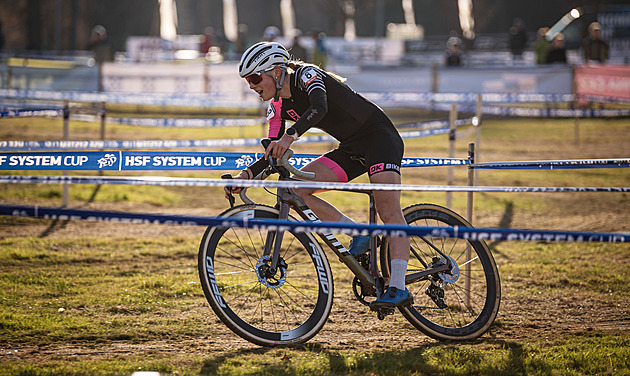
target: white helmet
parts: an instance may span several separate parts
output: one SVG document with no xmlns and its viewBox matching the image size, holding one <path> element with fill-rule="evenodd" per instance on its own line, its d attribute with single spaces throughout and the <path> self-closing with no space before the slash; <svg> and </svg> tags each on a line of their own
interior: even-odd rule
<svg viewBox="0 0 630 376">
<path fill-rule="evenodd" d="M 247 49 L 242 56 L 239 65 L 239 73 L 240 77 L 244 78 L 254 73 L 259 74 L 276 66 L 285 66 L 291 57 L 288 52 L 281 44 L 274 42 L 259 42 Z"/>
</svg>

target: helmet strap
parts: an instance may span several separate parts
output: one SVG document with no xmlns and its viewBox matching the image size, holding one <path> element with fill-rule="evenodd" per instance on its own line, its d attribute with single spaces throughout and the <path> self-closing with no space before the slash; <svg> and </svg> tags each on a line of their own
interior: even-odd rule
<svg viewBox="0 0 630 376">
<path fill-rule="evenodd" d="M 285 78 L 286 73 L 286 69 L 281 67 L 281 72 L 282 70 L 281 76 L 279 82 L 271 73 L 267 72 L 264 72 L 268 75 L 273 79 L 276 85 L 276 91 L 274 97 L 274 101 L 278 101 L 279 97 L 279 93 L 282 88 Z"/>
</svg>

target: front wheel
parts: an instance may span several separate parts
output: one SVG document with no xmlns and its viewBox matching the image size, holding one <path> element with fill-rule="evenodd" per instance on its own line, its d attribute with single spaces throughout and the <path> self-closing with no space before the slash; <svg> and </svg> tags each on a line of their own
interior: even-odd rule
<svg viewBox="0 0 630 376">
<path fill-rule="evenodd" d="M 499 276 L 495 261 L 484 241 L 469 241 L 461 239 L 428 235 L 422 237 L 410 236 L 410 257 L 407 273 L 407 287 L 414 297 L 414 304 L 399 309 L 411 324 L 428 336 L 440 340 L 469 340 L 479 337 L 489 329 L 497 315 L 501 296 Z M 465 219 L 449 209 L 434 204 L 418 204 L 404 208 L 403 213 L 409 226 L 438 227 L 473 227 Z M 410 274 L 445 265 L 451 266 L 448 271 L 437 273 L 410 283 Z M 381 262 L 384 275 L 389 276 L 390 259 L 388 243 L 386 241 L 381 248 Z"/>
<path fill-rule="evenodd" d="M 257 229 L 233 227 L 208 227 L 202 239 L 199 251 L 198 266 L 201 283 L 206 298 L 216 314 L 224 324 L 241 337 L 253 343 L 264 346 L 304 342 L 311 338 L 323 327 L 331 310 L 333 295 L 333 282 L 331 270 L 325 254 L 311 233 L 284 232 L 278 265 L 276 269 L 271 268 L 271 255 L 262 255 L 269 232 Z M 228 218 L 247 218 L 250 223 L 256 219 L 277 219 L 279 212 L 274 208 L 258 204 L 238 206 L 227 210 L 219 216 Z"/>
</svg>

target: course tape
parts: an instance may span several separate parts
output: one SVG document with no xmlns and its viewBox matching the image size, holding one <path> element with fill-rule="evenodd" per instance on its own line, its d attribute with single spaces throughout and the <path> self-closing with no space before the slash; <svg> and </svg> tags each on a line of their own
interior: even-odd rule
<svg viewBox="0 0 630 376">
<path fill-rule="evenodd" d="M 4 215 L 63 220 L 84 220 L 114 223 L 180 225 L 189 226 L 201 226 L 242 227 L 270 231 L 282 231 L 336 233 L 342 233 L 353 236 L 358 235 L 402 236 L 433 236 L 459 238 L 473 241 L 480 240 L 496 241 L 500 240 L 509 241 L 560 241 L 583 242 L 630 243 L 630 233 L 607 233 L 564 231 L 507 229 L 476 228 L 458 227 L 422 227 L 398 225 L 356 224 L 329 222 L 301 222 L 285 220 L 255 219 L 228 217 L 211 217 L 117 212 L 71 209 L 62 209 L 34 206 L 0 205 L 0 215 Z"/>
<path fill-rule="evenodd" d="M 391 105 L 395 104 L 400 105 L 419 103 L 476 103 L 480 94 L 483 103 L 561 103 L 574 101 L 576 97 L 572 94 L 517 93 L 442 93 L 420 92 L 367 92 L 369 93 L 361 93 L 369 99 L 378 103 L 386 103 Z"/>
<path fill-rule="evenodd" d="M 480 169 L 550 169 L 574 169 L 597 168 L 626 168 L 630 167 L 630 158 L 626 158 L 624 159 L 593 159 L 571 160 L 522 161 L 506 162 L 491 162 L 470 164 L 470 167 Z"/>
<path fill-rule="evenodd" d="M 63 116 L 63 109 L 15 109 L 17 110 L 0 111 L 0 118 L 30 117 L 40 116 L 41 117 L 59 117 Z"/>
<path fill-rule="evenodd" d="M 484 105 L 480 108 L 483 115 L 490 115 L 512 117 L 554 118 L 584 118 L 617 117 L 626 117 L 630 116 L 630 109 L 571 109 L 549 108 L 508 107 L 493 105 Z M 429 110 L 435 110 L 448 112 L 451 108 L 451 104 L 433 103 L 417 103 L 412 106 Z M 465 113 L 476 113 L 477 109 L 475 105 L 462 104 L 458 106 L 457 111 Z"/>
<path fill-rule="evenodd" d="M 126 140 L 122 141 L 108 140 L 69 140 L 33 141 L 0 141 L 0 150 L 5 151 L 29 151 L 52 150 L 92 150 L 115 149 L 162 149 L 185 148 L 204 148 L 235 147 L 256 146 L 260 145 L 260 138 L 239 138 L 237 139 L 212 139 L 190 140 Z M 437 129 L 431 129 L 399 132 L 401 138 L 406 139 L 426 137 L 436 135 L 449 133 L 449 128 L 439 128 Z M 297 143 L 333 143 L 338 141 L 331 136 L 327 135 L 301 136 Z"/>
<path fill-rule="evenodd" d="M 256 138 L 244 138 L 242 139 L 211 139 L 189 140 L 127 140 L 123 141 L 107 140 L 70 140 L 66 141 L 62 140 L 46 141 L 0 141 L 0 150 L 7 151 L 33 151 L 56 150 L 93 150 L 116 149 L 162 149 L 185 148 L 202 148 L 235 147 L 256 146 L 260 145 L 260 139 Z"/>
<path fill-rule="evenodd" d="M 253 126 L 263 124 L 264 119 L 242 118 L 158 118 L 136 117 L 107 117 L 107 123 L 119 124 L 149 127 L 164 127 L 187 128 L 218 127 L 243 126 Z"/>
<path fill-rule="evenodd" d="M 73 184 L 98 184 L 168 186 L 175 186 L 220 187 L 229 186 L 245 188 L 263 187 L 270 188 L 303 188 L 323 190 L 362 191 L 405 191 L 428 192 L 492 192 L 515 193 L 544 193 L 554 192 L 558 193 L 575 192 L 630 192 L 630 187 L 504 187 L 480 186 L 406 185 L 348 183 L 305 181 L 244 180 L 240 179 L 231 180 L 199 178 L 178 178 L 159 176 L 131 177 L 79 176 L 39 176 L 17 175 L 0 175 L 0 183 L 33 183 L 56 184 L 66 183 Z"/>
<path fill-rule="evenodd" d="M 227 101 L 213 98 L 211 94 L 206 93 L 199 95 L 176 95 L 153 93 L 146 95 L 142 93 L 123 93 L 76 91 L 57 91 L 10 89 L 0 89 L 0 97 L 23 99 L 50 100 L 60 101 L 66 99 L 76 102 L 102 102 L 122 104 L 149 105 L 191 106 L 214 107 L 260 107 L 260 103 L 253 94 L 249 96 L 251 100 L 239 101 Z M 575 95 L 571 94 L 517 93 L 442 93 L 420 92 L 363 92 L 362 95 L 379 104 L 398 105 L 407 105 L 421 102 L 476 103 L 479 94 L 484 103 L 543 103 L 570 102 L 575 100 Z M 216 95 L 215 98 L 221 98 L 221 95 Z"/>
<path fill-rule="evenodd" d="M 117 151 L 53 152 L 38 152 L 0 153 L 0 170 L 42 170 L 65 171 L 124 171 L 189 170 L 240 170 L 250 165 L 265 154 L 261 153 L 196 152 L 141 151 Z M 443 158 L 424 158 L 408 157 L 403 159 L 401 167 L 408 167 L 458 165 L 465 165 L 470 162 L 465 159 Z M 298 168 L 302 168 L 320 155 L 294 155 L 290 160 L 291 164 Z"/>
<path fill-rule="evenodd" d="M 196 94 L 184 95 L 175 95 L 155 93 L 148 95 L 144 93 L 120 93 L 85 91 L 56 91 L 34 90 L 12 89 L 0 89 L 0 97 L 19 99 L 48 100 L 57 101 L 68 100 L 72 102 L 106 102 L 110 104 L 149 105 L 155 106 L 202 107 L 245 108 L 260 108 L 261 105 L 254 95 L 249 96 L 250 100 L 224 100 L 221 95 L 212 95 L 207 93 L 195 95 Z"/>
</svg>

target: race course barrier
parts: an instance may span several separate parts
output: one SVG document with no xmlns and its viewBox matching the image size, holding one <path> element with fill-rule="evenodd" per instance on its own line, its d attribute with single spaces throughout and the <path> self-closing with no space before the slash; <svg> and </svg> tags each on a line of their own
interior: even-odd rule
<svg viewBox="0 0 630 376">
<path fill-rule="evenodd" d="M 263 153 L 189 152 L 145 151 L 122 151 L 47 152 L 0 153 L 0 170 L 44 170 L 67 171 L 144 171 L 167 170 L 239 170 L 248 166 L 264 155 Z M 467 159 L 444 158 L 424 158 L 408 157 L 403 160 L 401 167 L 464 165 L 469 163 Z M 293 166 L 301 168 L 321 155 L 295 155 L 290 160 Z"/>
<path fill-rule="evenodd" d="M 235 218 L 133 213 L 71 209 L 62 209 L 34 206 L 8 205 L 0 205 L 0 215 L 42 218 L 47 219 L 70 220 L 84 220 L 113 223 L 146 224 L 158 224 L 192 226 L 206 226 L 239 227 L 258 229 L 264 231 L 284 231 L 334 233 L 343 233 L 351 236 L 360 235 L 403 236 L 433 236 L 457 238 L 473 241 L 479 240 L 500 241 L 560 241 L 583 242 L 630 243 L 630 233 L 607 233 L 541 230 L 507 229 L 452 227 L 422 227 L 399 225 L 354 224 L 331 222 L 301 222 L 285 220 Z"/>
<path fill-rule="evenodd" d="M 21 151 L 26 150 L 30 151 L 45 150 L 92 150 L 115 149 L 160 149 L 183 148 L 206 148 L 229 147 L 260 146 L 260 138 L 237 138 L 235 139 L 209 139 L 187 140 L 127 140 L 123 141 L 105 140 L 72 140 L 34 141 L 0 141 L 0 150 L 7 151 Z M 449 128 L 438 128 L 413 131 L 404 131 L 399 133 L 402 139 L 406 139 L 426 137 L 434 135 L 445 134 L 450 132 Z M 322 143 L 339 142 L 331 136 L 327 135 L 310 135 L 301 137 L 296 143 Z"/>
<path fill-rule="evenodd" d="M 470 165 L 469 167 L 475 169 L 547 169 L 551 170 L 556 169 L 572 169 L 595 168 L 626 168 L 630 167 L 630 158 L 626 158 L 622 159 L 591 159 L 569 160 L 552 160 L 530 161 L 498 162 L 475 163 Z"/>
<path fill-rule="evenodd" d="M 448 107 L 452 102 L 460 105 L 460 111 L 473 113 L 477 111 L 474 105 L 469 105 L 480 100 L 485 104 L 495 104 L 482 106 L 481 113 L 488 115 L 524 117 L 592 118 L 601 117 L 630 117 L 630 109 L 603 109 L 597 108 L 583 109 L 505 107 L 497 104 L 544 103 L 542 104 L 573 103 L 579 98 L 573 94 L 517 93 L 443 93 L 421 92 L 365 92 L 361 94 L 383 107 L 412 107 L 443 111 L 449 111 Z M 260 103 L 254 96 L 250 96 L 248 100 L 226 100 L 216 95 L 169 95 L 154 93 L 149 94 L 137 93 L 88 92 L 0 89 L 0 97 L 16 99 L 47 100 L 57 101 L 68 100 L 72 102 L 105 102 L 114 104 L 214 108 L 260 108 Z"/>
<path fill-rule="evenodd" d="M 370 190 L 379 191 L 405 191 L 428 192 L 492 192 L 515 193 L 541 193 L 553 192 L 557 193 L 576 192 L 630 192 L 630 187 L 509 187 L 475 186 L 431 185 L 413 185 L 403 184 L 399 185 L 385 184 L 343 183 L 307 181 L 296 181 L 252 180 L 236 179 L 232 180 L 200 178 L 179 178 L 159 176 L 128 177 L 106 176 L 46 176 L 12 175 L 0 175 L 0 184 L 9 183 L 78 184 L 92 184 L 101 185 L 105 184 L 128 185 L 174 186 L 221 187 L 230 186 L 244 188 L 264 187 L 269 188 L 302 188 L 323 190 L 362 191 Z"/>
</svg>

